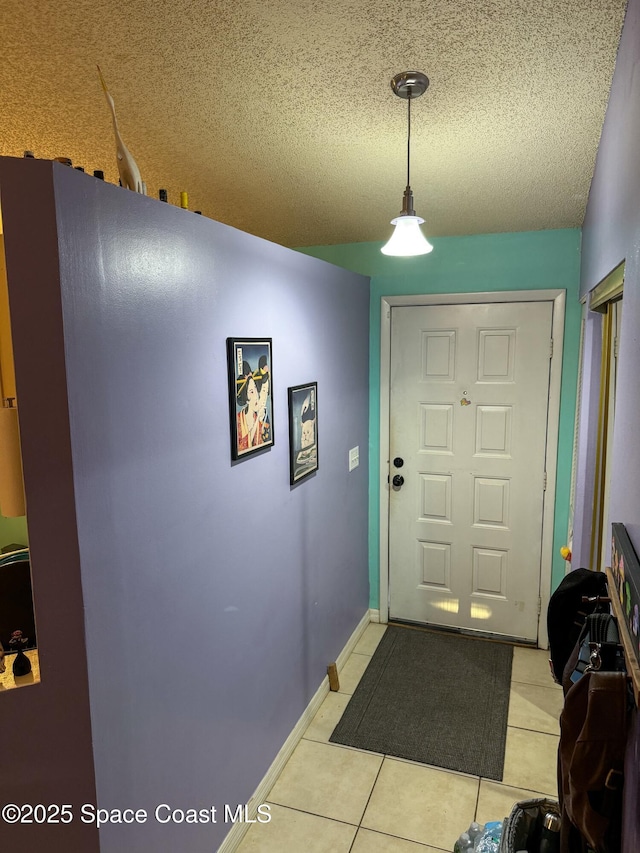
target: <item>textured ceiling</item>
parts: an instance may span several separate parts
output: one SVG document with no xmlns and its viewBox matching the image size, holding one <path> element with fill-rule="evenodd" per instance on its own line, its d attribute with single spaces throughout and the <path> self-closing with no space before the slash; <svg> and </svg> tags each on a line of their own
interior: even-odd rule
<svg viewBox="0 0 640 853">
<path fill-rule="evenodd" d="M 178 204 L 180 190 L 189 192 L 190 207 L 218 220 L 288 246 L 383 240 L 390 234 L 389 220 L 400 211 L 406 175 L 406 103 L 393 95 L 388 82 L 395 73 L 411 69 L 423 71 L 432 80 L 429 90 L 412 108 L 412 184 L 417 212 L 426 219 L 425 233 L 434 236 L 581 226 L 626 7 L 625 0 L 411 0 L 399 5 L 380 0 L 131 0 L 119 4 L 96 0 L 59 0 L 55 3 L 3 0 L 0 20 L 0 154 L 20 156 L 26 148 L 43 158 L 66 156 L 89 171 L 103 168 L 109 181 L 118 182 L 111 119 L 95 67 L 99 63 L 113 97 L 123 138 L 136 159 L 150 196 L 167 187 L 170 201 Z"/>
</svg>

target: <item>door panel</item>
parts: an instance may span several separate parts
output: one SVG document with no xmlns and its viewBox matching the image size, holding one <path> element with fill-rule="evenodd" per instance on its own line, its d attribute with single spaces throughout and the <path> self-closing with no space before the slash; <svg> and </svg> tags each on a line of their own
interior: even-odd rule
<svg viewBox="0 0 640 853">
<path fill-rule="evenodd" d="M 390 458 L 402 457 L 404 485 L 391 489 L 389 538 L 390 562 L 390 618 L 463 628 L 536 640 L 537 635 L 552 310 L 552 302 L 528 303 L 486 303 L 392 308 L 391 330 Z"/>
</svg>

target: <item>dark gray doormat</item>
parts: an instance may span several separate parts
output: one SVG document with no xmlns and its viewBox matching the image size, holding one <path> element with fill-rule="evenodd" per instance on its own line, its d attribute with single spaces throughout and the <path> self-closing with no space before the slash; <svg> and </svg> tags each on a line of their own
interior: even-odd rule
<svg viewBox="0 0 640 853">
<path fill-rule="evenodd" d="M 444 633 L 389 626 L 329 741 L 500 781 L 503 773 L 513 649 L 511 645 Z"/>
</svg>

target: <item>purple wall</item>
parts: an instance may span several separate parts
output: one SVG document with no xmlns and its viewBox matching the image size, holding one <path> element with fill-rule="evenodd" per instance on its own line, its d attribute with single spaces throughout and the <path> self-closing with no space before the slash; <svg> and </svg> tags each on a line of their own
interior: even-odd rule
<svg viewBox="0 0 640 853">
<path fill-rule="evenodd" d="M 600 364 L 602 349 L 602 315 L 595 312 L 587 312 L 584 326 L 582 360 L 582 383 L 578 426 L 576 468 L 576 492 L 574 498 L 574 508 L 572 554 L 571 568 L 590 567 L 590 552 L 595 474 L 594 460 L 596 456 L 597 434 L 597 423 L 599 402 Z"/>
<path fill-rule="evenodd" d="M 58 226 L 71 439 L 84 608 L 97 796 L 100 806 L 154 809 L 160 802 L 182 809 L 246 803 L 367 607 L 368 280 L 196 215 L 105 184 L 56 164 L 53 168 Z M 230 458 L 225 338 L 233 335 L 273 337 L 275 447 L 232 465 Z M 158 824 L 151 820 L 147 824 L 101 829 L 101 853 L 211 852 L 219 845 L 230 826 Z M 292 489 L 288 484 L 287 385 L 318 381 L 320 470 Z M 348 473 L 348 449 L 359 444 L 361 467 Z"/>
<path fill-rule="evenodd" d="M 640 0 L 629 1 L 583 230 L 582 294 L 586 294 L 622 260 L 626 259 L 622 325 L 619 347 L 610 512 L 610 520 L 624 522 L 636 551 L 640 552 L 640 387 L 638 381 L 640 369 L 640 162 L 637 143 L 640 138 Z M 629 746 L 625 790 L 625 817 L 623 853 L 635 853 L 640 847 L 640 809 L 637 755 L 640 751 L 640 727 L 636 723 Z M 594 347 L 585 362 L 584 382 L 597 388 L 598 348 Z M 581 425 L 582 441 L 596 429 L 592 410 L 591 419 Z M 587 491 L 584 474 L 578 484 L 577 497 L 583 500 Z"/>
<path fill-rule="evenodd" d="M 638 206 L 640 195 L 640 163 L 638 159 L 638 135 L 640 131 L 640 1 L 629 0 L 618 51 L 618 55 L 590 191 L 583 231 L 581 287 L 582 296 L 588 292 L 625 258 L 630 262 L 633 248 L 638 249 L 640 218 Z"/>
</svg>

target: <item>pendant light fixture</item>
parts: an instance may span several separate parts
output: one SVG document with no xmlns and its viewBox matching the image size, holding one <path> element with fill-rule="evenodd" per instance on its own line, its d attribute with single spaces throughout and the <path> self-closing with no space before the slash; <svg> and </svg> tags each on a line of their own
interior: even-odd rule
<svg viewBox="0 0 640 853">
<path fill-rule="evenodd" d="M 417 216 L 413 206 L 413 195 L 410 185 L 410 152 L 411 130 L 411 102 L 425 92 L 429 85 L 429 79 L 422 72 L 409 71 L 395 75 L 391 81 L 391 88 L 395 95 L 407 100 L 408 123 L 407 144 L 407 184 L 404 194 L 401 214 L 390 222 L 396 228 L 386 244 L 381 249 L 382 253 L 393 256 L 415 256 L 430 253 L 434 247 L 428 242 L 421 231 L 420 226 L 425 220 Z"/>
</svg>

